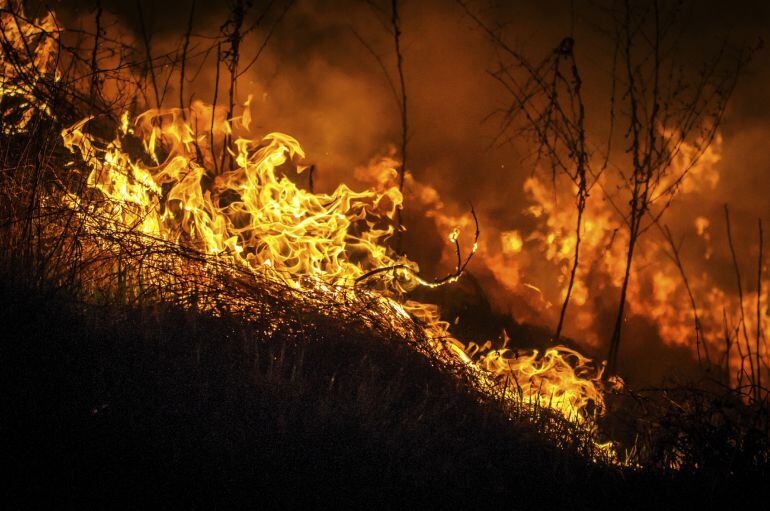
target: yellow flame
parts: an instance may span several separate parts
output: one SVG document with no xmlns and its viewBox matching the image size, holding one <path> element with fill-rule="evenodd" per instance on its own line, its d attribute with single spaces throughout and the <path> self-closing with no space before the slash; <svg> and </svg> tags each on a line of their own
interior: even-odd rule
<svg viewBox="0 0 770 511">
<path fill-rule="evenodd" d="M 232 121 L 216 120 L 215 133 L 234 133 L 234 146 L 223 155 L 220 148 L 210 146 L 211 134 L 199 127 L 210 123 L 211 108 L 197 102 L 188 113 L 177 110 L 149 110 L 131 123 L 124 113 L 116 138 L 102 147 L 86 132 L 87 118 L 62 132 L 65 145 L 80 156 L 90 169 L 88 185 L 105 199 L 99 206 L 101 215 L 116 229 L 130 228 L 154 238 L 183 244 L 251 271 L 268 269 L 295 288 L 332 289 L 328 286 L 352 286 L 372 272 L 383 268 L 364 283 L 386 299 L 395 318 L 413 318 L 423 327 L 437 353 L 468 366 L 483 386 L 508 386 L 509 399 L 520 399 L 529 404 L 550 407 L 571 419 L 585 421 L 589 402 L 602 409 L 603 399 L 598 371 L 578 352 L 562 347 L 522 355 L 507 349 L 493 350 L 490 344 L 466 346 L 452 336 L 437 306 L 402 299 L 403 293 L 421 285 L 438 285 L 420 278 L 418 265 L 393 251 L 386 242 L 394 233 L 394 218 L 404 198 L 396 184 L 396 162 L 388 159 L 356 173 L 375 185 L 373 190 L 355 191 L 343 184 L 330 194 L 312 193 L 290 179 L 305 168 L 299 163 L 305 154 L 297 141 L 288 135 L 273 132 L 260 139 L 247 138 L 250 116 L 247 103 L 243 115 Z M 133 132 L 143 143 L 146 156 L 131 156 L 124 148 L 124 139 Z M 457 243 L 462 229 L 456 225 L 448 236 L 450 243 Z"/>
<path fill-rule="evenodd" d="M 65 203 L 84 212 L 84 228 L 117 233 L 140 233 L 148 246 L 160 240 L 184 246 L 246 271 L 267 271 L 296 289 L 332 294 L 361 284 L 380 295 L 394 326 L 405 319 L 423 328 L 432 350 L 443 358 L 466 365 L 479 387 L 494 392 L 502 388 L 505 399 L 548 408 L 593 428 L 590 409 L 602 411 L 604 403 L 599 369 L 576 351 L 558 346 L 543 352 L 518 353 L 507 348 L 493 349 L 491 343 L 464 345 L 450 334 L 450 324 L 442 319 L 437 306 L 403 299 L 404 293 L 418 286 L 434 287 L 457 281 L 460 271 L 436 283 L 420 278 L 418 264 L 388 247 L 403 196 L 396 183 L 398 162 L 387 158 L 355 174 L 374 188 L 356 192 L 342 183 L 331 193 L 312 193 L 292 181 L 306 168 L 300 164 L 305 155 L 299 143 L 289 135 L 272 132 L 258 139 L 248 136 L 252 121 L 249 98 L 241 115 L 227 120 L 199 101 L 187 109 L 148 110 L 132 121 L 127 111 L 121 115 L 113 141 L 99 141 L 88 132 L 89 117 L 62 131 L 63 142 L 90 170 L 85 195 L 65 194 Z M 59 79 L 55 64 L 56 22 L 52 14 L 28 24 L 21 13 L 0 12 L 0 26 L 17 53 L 29 56 L 29 61 L 11 64 L 3 59 L 0 98 L 21 98 L 17 106 L 4 109 L 4 115 L 21 115 L 14 129 L 23 131 L 36 111 L 52 115 L 49 107 L 35 98 L 30 89 L 41 79 Z M 459 251 L 459 237 L 470 220 L 429 212 L 442 228 L 452 225 L 448 239 Z M 502 240 L 508 256 L 521 252 L 523 240 L 514 230 Z M 428 185 L 415 186 L 423 201 L 442 205 L 437 191 Z M 145 154 L 126 149 L 132 138 Z M 600 444 L 597 449 L 612 454 L 611 444 Z M 148 278 L 164 279 L 160 273 L 149 271 Z M 17 79 L 22 75 L 34 77 L 32 83 Z M 480 247 L 475 241 L 470 250 L 472 255 Z M 418 185 L 409 174 L 406 182 Z M 231 143 L 215 142 L 226 137 Z"/>
<path fill-rule="evenodd" d="M 25 132 L 34 114 L 40 112 L 53 116 L 49 106 L 45 101 L 40 101 L 35 93 L 37 85 L 47 79 L 58 81 L 60 77 L 55 65 L 58 42 L 57 23 L 52 12 L 39 19 L 31 19 L 26 16 L 21 2 L 11 2 L 0 0 L 0 31 L 3 35 L 4 53 L 13 53 L 14 59 L 0 58 L 0 98 L 13 98 L 16 103 L 4 106 L 0 119 L 3 133 L 16 133 Z"/>
</svg>

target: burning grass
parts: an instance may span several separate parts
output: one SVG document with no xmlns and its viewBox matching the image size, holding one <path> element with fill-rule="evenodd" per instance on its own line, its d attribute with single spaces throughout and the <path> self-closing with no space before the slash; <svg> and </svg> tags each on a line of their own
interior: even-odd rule
<svg viewBox="0 0 770 511">
<path fill-rule="evenodd" d="M 134 240 L 133 254 L 146 254 L 156 244 L 185 247 L 203 262 L 197 278 L 177 295 L 195 297 L 195 306 L 206 310 L 219 307 L 188 286 L 204 287 L 228 274 L 240 283 L 253 277 L 258 287 L 278 285 L 294 292 L 292 303 L 304 296 L 316 307 L 330 310 L 335 317 L 359 321 L 368 328 L 386 325 L 397 335 L 409 338 L 419 336 L 435 357 L 466 366 L 480 387 L 491 388 L 510 385 L 519 400 L 557 410 L 567 418 L 581 421 L 592 420 L 585 412 L 590 403 L 599 414 L 603 407 L 600 371 L 576 351 L 556 346 L 540 357 L 537 353 L 519 356 L 507 349 L 489 350 L 473 345 L 474 362 L 468 348 L 454 338 L 436 307 L 405 298 L 405 294 L 417 287 L 434 287 L 452 284 L 462 273 L 476 249 L 478 223 L 470 253 L 463 261 L 458 228 L 448 238 L 455 246 L 457 261 L 456 272 L 432 281 L 422 277 L 416 264 L 387 246 L 403 196 L 393 182 L 397 171 L 386 165 L 374 165 L 366 177 L 378 187 L 358 193 L 341 184 L 332 194 L 315 194 L 301 188 L 288 177 L 305 169 L 296 160 L 304 155 L 298 143 L 289 136 L 273 133 L 262 139 L 235 138 L 237 152 L 223 151 L 219 162 L 227 167 L 216 171 L 218 151 L 208 142 L 220 134 L 248 130 L 248 103 L 243 115 L 231 121 L 214 122 L 214 109 L 199 104 L 191 111 L 148 112 L 138 117 L 135 131 L 150 165 L 122 149 L 126 142 L 119 134 L 113 141 L 102 145 L 84 132 L 85 120 L 63 131 L 64 145 L 79 154 L 89 168 L 87 194 L 63 196 L 88 233 L 104 233 L 101 239 L 121 239 L 107 248 L 97 242 L 98 249 L 115 254 L 124 252 L 126 237 Z M 146 272 L 138 271 L 127 286 L 133 290 L 148 286 L 174 287 L 180 279 L 168 270 Z M 261 299 L 259 290 L 247 298 L 228 298 L 229 307 L 248 318 Z M 126 115 L 120 130 L 125 137 L 133 129 Z M 379 323 L 366 318 L 372 310 L 380 317 Z M 159 265 L 167 264 L 168 256 L 160 256 Z"/>
<path fill-rule="evenodd" d="M 82 292 L 91 296 L 112 295 L 127 303 L 167 302 L 219 315 L 225 313 L 247 318 L 271 318 L 271 330 L 301 331 L 309 310 L 324 310 L 337 321 L 406 338 L 433 359 L 463 367 L 471 385 L 485 393 L 532 406 L 549 408 L 591 430 L 594 417 L 604 411 L 600 369 L 576 352 L 555 345 L 540 358 L 537 352 L 521 357 L 507 348 L 479 350 L 479 343 L 466 347 L 451 335 L 437 308 L 405 297 L 414 288 L 448 285 L 459 279 L 476 250 L 480 227 L 476 221 L 474 240 L 466 258 L 462 256 L 459 227 L 448 235 L 458 257 L 454 273 L 432 280 L 422 276 L 417 265 L 388 245 L 398 226 L 396 218 L 403 199 L 392 162 L 385 160 L 362 174 L 373 188 L 359 192 L 342 184 L 329 195 L 303 189 L 292 180 L 306 169 L 301 163 L 304 154 L 298 142 L 288 135 L 273 132 L 260 139 L 251 137 L 249 99 L 238 117 L 200 102 L 187 109 L 149 110 L 133 119 L 124 111 L 117 126 L 107 120 L 94 128 L 91 115 L 61 130 L 63 144 L 76 158 L 54 164 L 42 179 L 56 186 L 33 196 L 33 205 L 46 220 L 38 223 L 38 247 L 69 267 Z M 8 88 L 10 101 L 21 95 L 26 103 L 11 106 L 11 115 L 19 108 L 37 111 L 39 119 L 52 119 L 48 101 L 35 92 L 39 83 L 26 80 L 28 72 L 45 78 L 53 73 L 53 86 L 59 90 L 60 77 L 39 62 L 50 62 L 57 37 L 47 27 L 8 13 L 6 18 L 27 31 L 7 30 L 9 61 L 26 63 L 6 66 L 6 82 L 27 84 Z M 29 118 L 18 127 L 27 132 Z"/>
<path fill-rule="evenodd" d="M 451 368 L 437 366 L 402 339 L 370 331 L 350 330 L 315 313 L 300 332 L 278 331 L 266 338 L 264 322 L 202 313 L 162 304 L 143 307 L 88 303 L 62 289 L 31 289 L 18 278 L 6 277 L 0 290 L 0 320 L 8 326 L 0 349 L 4 363 L 4 435 L 6 462 L 15 469 L 6 482 L 6 503 L 43 499 L 104 505 L 117 501 L 145 505 L 155 503 L 197 506 L 227 502 L 249 505 L 292 505 L 308 501 L 350 503 L 500 504 L 515 501 L 519 507 L 553 506 L 580 509 L 641 508 L 699 502 L 730 496 L 736 504 L 761 490 L 762 475 L 750 470 L 731 474 L 717 470 L 659 472 L 652 468 L 623 469 L 596 462 L 593 438 L 577 425 L 546 409 L 521 408 L 514 414 L 462 382 Z"/>
<path fill-rule="evenodd" d="M 756 477 L 767 467 L 767 422 L 740 398 L 729 400 L 742 420 L 734 420 L 717 399 L 679 388 L 658 399 L 602 383 L 602 366 L 567 347 L 555 346 L 542 353 L 456 340 L 437 307 L 410 299 L 415 288 L 450 285 L 461 276 L 478 246 L 479 226 L 472 209 L 473 230 L 452 229 L 447 238 L 457 257 L 455 272 L 435 279 L 425 277 L 416 264 L 390 246 L 402 197 L 394 162 L 385 159 L 360 174 L 372 186 L 359 192 L 343 184 L 328 195 L 303 186 L 302 148 L 292 137 L 276 133 L 254 138 L 248 101 L 237 118 L 199 101 L 184 109 L 151 109 L 134 117 L 103 104 L 77 105 L 79 86 L 49 67 L 56 37 L 50 22 L 35 22 L 4 12 L 3 153 L 1 258 L 8 318 L 20 317 L 15 338 L 33 337 L 32 354 L 57 338 L 67 363 L 51 380 L 78 387 L 63 402 L 67 436 L 82 426 L 105 436 L 77 451 L 84 479 L 108 459 L 100 451 L 115 442 L 122 457 L 136 444 L 147 450 L 128 465 L 147 474 L 130 480 L 143 482 L 166 470 L 214 471 L 217 490 L 251 494 L 254 487 L 292 494 L 287 480 L 300 481 L 322 496 L 400 490 L 405 498 L 418 495 L 431 485 L 450 496 L 470 487 L 497 497 L 519 495 L 542 474 L 568 481 L 555 495 L 530 494 L 522 500 L 574 502 L 574 491 L 593 480 L 610 485 L 607 496 L 642 488 L 620 482 L 620 477 L 642 478 L 675 468 L 682 477 L 705 466 Z M 51 313 L 74 331 L 34 326 L 41 314 Z M 22 373 L 12 376 L 17 396 L 36 391 Z M 11 340 L 11 354 L 34 366 L 25 349 Z M 626 392 L 612 398 L 618 409 L 607 417 L 606 392 Z M 183 471 L 174 484 L 189 485 L 201 475 Z M 23 404 L 17 424 L 23 424 L 33 410 Z M 179 443 L 166 444 L 177 428 L 182 431 Z M 127 441 L 115 438 L 124 430 L 135 430 Z M 474 240 L 464 252 L 460 242 L 470 234 Z M 667 475 L 654 481 L 669 492 Z M 43 355 L 43 369 L 56 363 Z M 149 459 L 165 469 L 147 467 Z"/>
</svg>

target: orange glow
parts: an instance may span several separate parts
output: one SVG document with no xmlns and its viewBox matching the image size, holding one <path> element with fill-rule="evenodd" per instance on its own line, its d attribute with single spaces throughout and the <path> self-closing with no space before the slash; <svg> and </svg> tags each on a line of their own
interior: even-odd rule
<svg viewBox="0 0 770 511">
<path fill-rule="evenodd" d="M 35 97 L 34 89 L 40 79 L 60 80 L 56 68 L 57 26 L 54 15 L 50 12 L 41 19 L 26 20 L 22 6 L 17 6 L 15 16 L 8 8 L 8 0 L 0 0 L 0 30 L 4 35 L 4 44 L 10 44 L 11 50 L 20 57 L 13 62 L 0 58 L 0 98 L 12 98 L 18 102 L 11 107 L 3 109 L 2 128 L 5 133 L 24 132 L 36 111 L 41 111 L 49 116 L 53 115 L 48 105 Z M 24 80 L 16 79 L 23 76 Z"/>
<path fill-rule="evenodd" d="M 545 351 L 518 352 L 505 346 L 494 350 L 490 342 L 464 344 L 453 337 L 437 306 L 406 299 L 404 294 L 420 286 L 435 287 L 456 282 L 464 265 L 457 263 L 457 272 L 436 281 L 423 278 L 417 263 L 391 249 L 388 242 L 395 232 L 395 219 L 404 199 L 396 183 L 398 162 L 385 157 L 356 172 L 356 177 L 371 187 L 359 192 L 341 183 L 332 193 L 315 193 L 297 185 L 306 169 L 302 162 L 305 154 L 297 139 L 277 131 L 253 138 L 249 97 L 238 117 L 231 118 L 198 100 L 188 109 L 151 109 L 133 118 L 123 111 L 111 141 L 90 134 L 90 116 L 61 131 L 63 143 L 77 158 L 69 164 L 87 168 L 86 191 L 64 194 L 64 202 L 79 214 L 82 228 L 95 233 L 111 233 L 113 241 L 100 241 L 99 250 L 122 252 L 122 236 L 139 239 L 146 250 L 158 244 L 173 244 L 202 255 L 204 263 L 269 277 L 295 290 L 354 300 L 358 292 L 374 293 L 385 316 L 397 333 L 404 320 L 412 321 L 427 337 L 430 349 L 440 358 L 466 367 L 479 390 L 513 403 L 549 409 L 590 429 L 596 428 L 593 418 L 604 411 L 602 368 L 572 349 L 557 345 Z M 469 247 L 466 241 L 475 226 L 471 217 L 445 214 L 438 191 L 407 174 L 407 184 L 425 202 L 435 206 L 428 211 L 459 258 L 462 244 L 467 258 L 481 248 L 477 232 Z M 2 26 L 16 44 L 33 40 L 35 58 L 24 64 L 34 70 L 34 75 L 58 78 L 53 62 L 55 39 L 44 32 L 56 33 L 52 14 L 32 25 L 18 25 L 3 14 Z M 35 111 L 53 115 L 45 104 L 36 100 L 28 91 L 4 85 L 0 92 L 3 98 L 21 98 L 17 128 L 23 130 Z M 505 260 L 521 254 L 525 241 L 518 231 L 507 231 L 499 239 Z M 568 238 L 557 244 L 553 232 L 546 236 L 554 250 L 547 257 L 565 257 L 572 248 Z M 154 279 L 160 288 L 176 277 L 148 268 L 140 278 Z M 214 302 L 196 302 L 199 309 L 215 311 Z M 609 456 L 614 452 L 611 443 L 596 446 Z M 3 74 L 10 78 L 15 71 L 3 61 Z M 109 269 L 100 285 L 111 285 L 108 276 L 117 273 Z M 527 283 L 533 294 L 542 295 L 540 288 Z"/>
<path fill-rule="evenodd" d="M 394 234 L 394 217 L 404 198 L 395 183 L 397 162 L 386 158 L 356 172 L 358 178 L 373 184 L 373 189 L 358 192 L 343 184 L 330 194 L 312 193 L 297 185 L 289 176 L 302 174 L 304 153 L 298 142 L 287 134 L 271 133 L 260 139 L 248 138 L 248 104 L 239 117 L 230 121 L 215 119 L 214 133 L 234 133 L 234 150 L 218 162 L 212 157 L 209 134 L 203 127 L 211 124 L 211 108 L 198 102 L 184 117 L 179 110 L 148 111 L 130 123 L 124 115 L 115 140 L 101 146 L 87 131 L 88 118 L 63 131 L 64 144 L 81 157 L 90 170 L 88 185 L 106 200 L 86 206 L 78 197 L 69 196 L 73 205 L 92 209 L 90 217 L 101 228 L 138 231 L 153 239 L 180 243 L 248 271 L 268 272 L 297 289 L 326 290 L 330 293 L 351 292 L 359 285 L 377 291 L 395 316 L 414 318 L 424 328 L 437 355 L 468 365 L 481 388 L 507 387 L 509 398 L 540 406 L 550 407 L 570 419 L 584 422 L 592 417 L 587 409 L 602 410 L 601 370 L 576 351 L 561 347 L 521 354 L 506 348 L 493 350 L 489 344 L 465 346 L 453 337 L 436 306 L 403 299 L 403 293 L 419 286 L 440 285 L 421 278 L 417 264 L 391 250 L 386 241 Z M 141 139 L 149 164 L 123 150 L 124 140 L 132 133 Z M 448 243 L 460 243 L 471 225 L 466 217 L 449 229 Z M 510 233 L 507 244 L 521 251 L 521 238 Z M 426 186 L 422 192 L 438 199 Z M 450 217 L 442 216 L 440 221 L 451 222 Z M 452 283 L 456 276 L 441 283 Z"/>
</svg>

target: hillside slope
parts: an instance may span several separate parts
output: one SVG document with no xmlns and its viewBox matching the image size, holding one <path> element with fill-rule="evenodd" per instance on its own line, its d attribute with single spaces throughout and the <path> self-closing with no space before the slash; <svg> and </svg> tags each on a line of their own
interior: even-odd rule
<svg viewBox="0 0 770 511">
<path fill-rule="evenodd" d="M 491 404 L 483 405 L 449 376 L 429 365 L 424 357 L 398 343 L 341 331 L 334 336 L 255 338 L 247 327 L 232 320 L 162 309 L 126 310 L 81 305 L 71 297 L 25 290 L 5 284 L 0 293 L 0 324 L 4 325 L 2 352 L 4 459 L 12 478 L 5 481 L 5 501 L 23 504 L 34 502 L 168 503 L 178 507 L 204 507 L 223 502 L 284 507 L 309 500 L 328 505 L 391 505 L 420 502 L 455 504 L 507 503 L 506 507 L 609 508 L 644 507 L 701 499 L 725 491 L 727 482 L 679 479 L 625 471 L 594 464 L 567 450 L 557 448 L 531 424 L 510 422 Z"/>
</svg>

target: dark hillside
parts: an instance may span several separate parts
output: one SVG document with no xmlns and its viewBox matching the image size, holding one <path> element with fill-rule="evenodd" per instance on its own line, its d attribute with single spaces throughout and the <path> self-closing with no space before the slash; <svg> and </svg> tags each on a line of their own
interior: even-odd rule
<svg viewBox="0 0 770 511">
<path fill-rule="evenodd" d="M 531 424 L 510 422 L 493 405 L 483 405 L 448 376 L 430 366 L 423 356 L 399 344 L 340 331 L 337 336 L 259 339 L 235 321 L 203 317 L 172 310 L 120 310 L 78 305 L 70 297 L 28 291 L 4 285 L 0 294 L 0 322 L 5 325 L 2 346 L 4 463 L 6 468 L 5 500 L 25 506 L 35 501 L 150 504 L 161 500 L 175 507 L 208 507 L 219 501 L 284 507 L 309 500 L 321 504 L 362 505 L 425 501 L 435 504 L 478 504 L 488 501 L 514 507 L 605 508 L 621 500 L 628 507 L 646 508 L 660 502 L 699 500 L 735 489 L 731 480 L 674 480 L 652 474 L 626 472 L 592 463 L 556 447 Z"/>
</svg>

